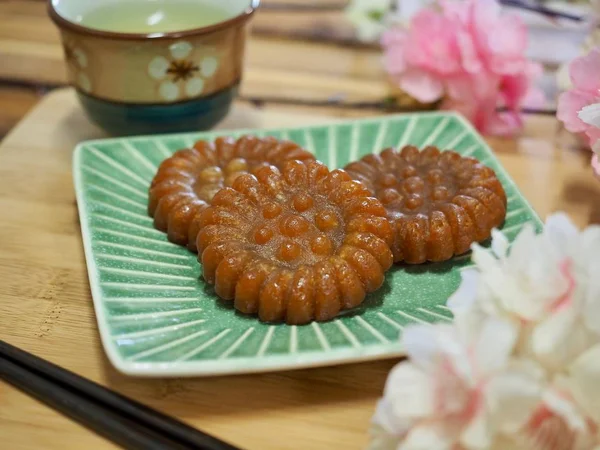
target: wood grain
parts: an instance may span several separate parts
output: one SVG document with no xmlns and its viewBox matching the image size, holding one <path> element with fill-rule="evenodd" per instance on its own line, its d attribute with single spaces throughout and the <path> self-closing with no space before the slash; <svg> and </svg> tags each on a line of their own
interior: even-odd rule
<svg viewBox="0 0 600 450">
<path fill-rule="evenodd" d="M 262 33 L 280 36 L 287 34 L 296 37 L 306 32 L 308 26 L 320 30 L 326 28 L 324 22 L 335 23 L 337 27 L 346 29 L 342 34 L 348 39 L 351 35 L 351 29 L 344 22 L 341 13 L 288 13 L 276 10 L 271 12 L 267 9 L 258 11 L 253 21 L 253 39 L 249 42 L 247 56 L 247 65 L 251 70 L 275 68 L 317 76 L 323 74 L 374 80 L 383 83 L 379 52 L 375 49 L 340 48 L 336 45 L 324 45 L 316 46 L 310 43 L 282 38 L 260 37 Z M 34 1 L 19 1 L 10 0 L 0 3 L 0 59 L 3 63 L 0 67 L 0 78 L 61 83 L 66 80 L 58 31 L 45 14 L 45 3 Z"/>
<path fill-rule="evenodd" d="M 41 99 L 43 92 L 32 87 L 16 86 L 8 86 L 0 84 L 0 139 L 3 134 L 2 130 L 8 131 Z"/>
<path fill-rule="evenodd" d="M 100 345 L 89 290 L 71 177 L 71 156 L 74 145 L 81 140 L 103 136 L 103 132 L 87 121 L 70 90 L 59 90 L 49 95 L 7 137 L 0 148 L 0 209 L 11 212 L 0 221 L 0 338 L 129 396 L 248 449 L 299 449 L 364 448 L 370 418 L 388 373 L 395 361 L 388 361 L 270 374 L 192 379 L 155 380 L 130 378 L 117 373 L 109 364 Z M 555 142 L 552 132 L 557 125 L 552 117 L 531 117 L 527 124 L 524 136 L 519 141 L 492 139 L 490 143 L 527 197 L 542 216 L 558 209 L 566 209 L 580 226 L 600 218 L 599 204 L 600 186 L 593 178 L 588 166 L 589 155 Z M 10 387 L 0 386 L 0 398 L 4 407 L 0 409 L 0 437 L 8 448 L 37 448 L 41 441 L 45 448 L 75 448 L 74 442 L 103 447 L 89 432 L 28 399 Z M 221 127 L 269 127 L 297 125 L 322 121 L 324 117 L 275 107 L 257 108 L 241 102 Z"/>
<path fill-rule="evenodd" d="M 375 49 L 359 49 L 348 47 L 339 47 L 336 43 L 353 43 L 352 28 L 344 19 L 342 9 L 346 1 L 338 1 L 334 3 L 339 10 L 313 11 L 288 11 L 280 6 L 298 5 L 313 6 L 319 2 L 272 0 L 264 2 L 265 7 L 257 13 L 253 22 L 253 37 L 248 44 L 241 97 L 266 100 L 274 98 L 305 102 L 310 101 L 323 102 L 333 97 L 346 103 L 365 102 L 380 102 L 388 93 L 388 87 L 382 72 L 379 52 Z M 10 82 L 7 89 L 11 90 L 15 83 L 34 92 L 37 86 L 53 87 L 66 84 L 66 73 L 58 31 L 47 15 L 45 2 L 29 0 L 0 0 L 0 87 L 3 79 Z M 16 123 L 15 115 L 0 109 L 0 138 Z M 318 39 L 326 35 L 330 44 L 316 45 L 308 41 Z M 23 110 L 31 105 L 23 100 Z M 0 103 L 4 99 L 0 91 Z"/>
<path fill-rule="evenodd" d="M 88 284 L 71 175 L 72 150 L 79 141 L 104 136 L 103 132 L 88 122 L 70 90 L 58 90 L 50 94 L 5 137 L 0 149 L 0 338 L 247 449 L 364 449 L 369 421 L 388 374 L 396 360 L 280 373 L 201 379 L 152 380 L 124 377 L 110 366 L 100 345 Z M 318 36 L 346 40 L 350 31 L 339 10 L 348 0 L 263 0 L 266 7 L 256 15 L 254 34 L 249 42 L 241 98 L 258 100 L 251 102 L 240 100 L 221 128 L 291 126 L 381 113 L 375 108 L 339 108 L 332 104 L 317 108 L 295 101 L 340 98 L 350 102 L 377 102 L 387 95 L 388 87 L 384 79 L 378 50 L 311 42 Z M 555 210 L 566 210 L 580 226 L 600 221 L 600 185 L 591 175 L 588 152 L 579 150 L 575 142 L 560 131 L 554 117 L 530 116 L 519 140 L 492 139 L 488 140 L 523 192 L 542 217 Z M 64 85 L 65 73 L 57 31 L 47 17 L 43 0 L 0 0 L 0 137 L 42 96 L 37 87 Z M 112 448 L 109 443 L 8 386 L 0 384 L 0 441 L 6 449 L 31 449 Z M 328 5 L 319 12 L 289 9 L 291 5 Z M 274 97 L 288 100 L 289 105 L 262 101 Z"/>
</svg>

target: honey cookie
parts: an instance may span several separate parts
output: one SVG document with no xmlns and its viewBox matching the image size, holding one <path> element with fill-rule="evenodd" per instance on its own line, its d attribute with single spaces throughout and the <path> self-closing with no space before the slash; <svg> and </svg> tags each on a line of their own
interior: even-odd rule
<svg viewBox="0 0 600 450">
<path fill-rule="evenodd" d="M 443 261 L 468 251 L 472 242 L 480 242 L 490 237 L 491 230 L 503 223 L 506 213 L 506 194 L 494 171 L 473 158 L 463 157 L 452 151 L 441 151 L 431 145 L 420 152 L 415 146 L 406 146 L 399 152 L 388 148 L 378 155 L 374 154 L 365 156 L 359 161 L 348 164 L 345 169 L 353 178 L 362 182 L 383 204 L 394 229 L 395 238 L 392 247 L 395 262 L 403 261 L 414 264 L 430 261 Z"/>
<path fill-rule="evenodd" d="M 271 137 L 261 138 L 250 136 L 244 136 L 236 140 L 225 137 L 217 138 L 214 142 L 198 141 L 193 148 L 181 150 L 162 162 L 150 186 L 148 212 L 154 219 L 154 224 L 157 229 L 167 232 L 169 240 L 180 245 L 188 245 L 191 251 L 196 251 L 195 243 L 198 230 L 198 222 L 194 220 L 202 210 L 208 206 L 216 192 L 225 186 L 231 186 L 237 177 L 265 165 L 280 167 L 289 160 L 298 160 L 305 161 L 314 160 L 314 156 L 291 141 L 281 141 Z"/>
<path fill-rule="evenodd" d="M 366 294 L 379 288 L 384 280 L 384 274 L 394 262 L 390 246 L 393 239 L 393 232 L 382 203 L 373 197 L 362 183 L 355 181 L 343 170 L 329 171 L 323 163 L 291 161 L 285 164 L 281 171 L 272 166 L 262 167 L 252 174 L 239 176 L 230 188 L 224 188 L 215 195 L 210 206 L 202 212 L 197 243 L 205 281 L 215 285 L 215 292 L 223 299 L 233 300 L 235 308 L 243 313 L 257 314 L 262 321 L 301 324 L 332 319 L 342 311 L 362 304 Z"/>
</svg>

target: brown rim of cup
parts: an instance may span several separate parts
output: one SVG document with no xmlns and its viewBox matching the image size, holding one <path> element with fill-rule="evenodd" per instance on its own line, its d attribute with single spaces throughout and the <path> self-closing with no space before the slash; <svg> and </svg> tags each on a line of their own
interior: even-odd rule
<svg viewBox="0 0 600 450">
<path fill-rule="evenodd" d="M 261 0 L 250 0 L 247 8 L 240 14 L 227 20 L 203 27 L 196 28 L 172 32 L 156 33 L 124 33 L 108 31 L 87 27 L 71 21 L 61 16 L 55 8 L 52 1 L 48 1 L 48 9 L 50 17 L 57 26 L 78 33 L 91 35 L 96 37 L 120 40 L 144 40 L 149 39 L 153 40 L 172 39 L 176 39 L 207 34 L 226 29 L 232 26 L 246 22 L 254 13 L 259 6 Z"/>
</svg>

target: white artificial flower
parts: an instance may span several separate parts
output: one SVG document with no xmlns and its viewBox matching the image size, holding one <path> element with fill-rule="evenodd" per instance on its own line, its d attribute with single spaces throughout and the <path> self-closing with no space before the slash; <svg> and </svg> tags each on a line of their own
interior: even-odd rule
<svg viewBox="0 0 600 450">
<path fill-rule="evenodd" d="M 489 316 L 481 319 L 480 326 L 475 328 L 440 324 L 408 327 L 404 332 L 403 344 L 409 359 L 397 365 L 388 377 L 383 398 L 379 402 L 372 423 L 368 450 L 599 450 L 596 428 L 588 417 L 600 412 L 600 389 L 594 387 L 600 376 L 600 347 L 592 354 L 580 357 L 587 360 L 573 365 L 571 378 L 561 383 L 556 383 L 548 378 L 548 372 L 532 360 L 515 355 L 518 325 Z M 580 398 L 592 393 L 582 404 Z"/>
<path fill-rule="evenodd" d="M 596 423 L 600 423 L 600 383 L 600 344 L 597 344 L 586 351 L 577 358 L 567 369 L 565 375 L 559 377 L 559 381 L 583 409 Z"/>
<path fill-rule="evenodd" d="M 403 335 L 403 345 L 410 359 L 394 367 L 387 381 L 383 399 L 379 402 L 375 416 L 371 448 L 394 448 L 398 450 L 460 449 L 481 449 L 494 448 L 497 441 L 522 429 L 541 401 L 543 392 L 542 385 L 544 372 L 533 361 L 511 358 L 517 335 L 517 328 L 511 323 L 488 316 L 477 332 L 447 325 L 407 327 Z"/>
<path fill-rule="evenodd" d="M 475 328 L 483 316 L 489 315 L 511 320 L 521 326 L 520 344 L 525 354 L 531 353 L 549 369 L 558 370 L 571 362 L 585 350 L 600 340 L 600 277 L 596 276 L 600 269 L 600 227 L 593 226 L 580 233 L 563 213 L 550 216 L 542 233 L 536 236 L 532 226 L 526 226 L 519 234 L 509 250 L 508 240 L 501 232 L 493 231 L 492 253 L 477 245 L 473 245 L 473 260 L 476 265 L 475 269 L 463 271 L 461 288 L 448 300 L 448 305 L 455 315 L 457 320 Z"/>
<path fill-rule="evenodd" d="M 597 437 L 595 435 L 594 425 L 587 421 L 581 409 L 572 398 L 567 397 L 553 385 L 548 385 L 544 393 L 543 401 L 536 409 L 523 429 L 517 433 L 510 436 L 513 443 L 518 445 L 518 448 L 525 450 L 533 449 L 540 450 L 599 450 Z"/>
<path fill-rule="evenodd" d="M 201 94 L 204 90 L 206 80 L 210 78 L 216 73 L 219 63 L 217 57 L 211 56 L 195 55 L 193 45 L 186 41 L 179 41 L 169 45 L 169 57 L 159 56 L 152 59 L 148 66 L 148 74 L 154 79 L 160 82 L 158 91 L 162 99 L 169 101 L 174 101 L 183 98 L 192 98 Z"/>
<path fill-rule="evenodd" d="M 365 42 L 373 42 L 377 41 L 386 27 L 386 19 L 389 15 L 392 7 L 393 0 L 351 0 L 345 11 L 346 16 L 355 27 L 358 39 Z"/>
<path fill-rule="evenodd" d="M 594 103 L 596 104 L 591 104 L 584 107 L 579 111 L 578 116 L 582 121 L 597 128 L 600 128 L 600 103 Z"/>
<path fill-rule="evenodd" d="M 599 428 L 600 418 L 600 282 L 600 227 L 592 226 L 580 233 L 564 214 L 555 214 L 549 218 L 542 232 L 536 236 L 533 227 L 525 227 L 511 245 L 501 232 L 493 230 L 491 252 L 477 245 L 473 246 L 474 269 L 462 271 L 462 284 L 447 303 L 456 317 L 453 324 L 409 327 L 404 331 L 403 344 L 409 359 L 395 367 L 391 373 L 373 419 L 369 450 L 600 450 Z"/>
</svg>

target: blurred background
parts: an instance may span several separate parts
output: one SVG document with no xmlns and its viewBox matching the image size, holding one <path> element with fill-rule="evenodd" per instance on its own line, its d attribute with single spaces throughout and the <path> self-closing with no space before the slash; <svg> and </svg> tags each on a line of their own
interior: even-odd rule
<svg viewBox="0 0 600 450">
<path fill-rule="evenodd" d="M 242 87 L 240 101 L 257 107 L 278 110 L 310 111 L 318 107 L 319 113 L 340 116 L 377 114 L 385 110 L 410 107 L 410 102 L 398 100 L 398 95 L 387 83 L 376 34 L 369 31 L 373 24 L 367 19 L 382 20 L 376 10 L 381 1 L 317 0 L 262 0 L 261 6 L 252 23 L 252 37 L 247 46 L 245 77 Z M 50 90 L 66 84 L 65 64 L 57 30 L 48 17 L 45 0 L 0 0 L 0 138 L 4 136 L 42 96 Z M 528 57 L 544 63 L 545 75 L 540 82 L 548 98 L 547 110 L 552 113 L 557 91 L 556 73 L 564 63 L 577 56 L 583 47 L 596 39 L 594 9 L 590 2 L 520 1 L 505 1 L 502 7 L 522 15 L 530 30 Z M 427 0 L 385 0 L 404 22 L 419 8 L 431 2 Z M 350 10 L 369 3 L 375 10 L 358 16 Z M 569 78 L 563 75 L 563 83 L 567 83 Z"/>
<path fill-rule="evenodd" d="M 101 131 L 87 122 L 72 92 L 57 93 L 42 114 L 32 115 L 28 123 L 17 124 L 47 93 L 67 86 L 66 64 L 58 30 L 47 15 L 47 0 L 0 0 L 0 141 L 4 140 L 0 155 L 0 205 L 6 219 L 0 222 L 0 273 L 7 312 L 0 313 L 0 330 L 14 343 L 41 356 L 201 428 L 253 448 L 266 448 L 265 443 L 282 436 L 299 449 L 357 448 L 366 442 L 368 425 L 394 360 L 337 367 L 236 378 L 144 380 L 119 375 L 106 360 L 98 338 L 86 274 L 71 175 L 72 148 L 81 140 L 99 136 Z M 262 0 L 260 9 L 251 20 L 251 36 L 247 43 L 244 76 L 236 108 L 247 118 L 263 117 L 258 125 L 266 127 L 276 119 L 290 126 L 323 120 L 321 116 L 356 117 L 435 107 L 417 103 L 389 81 L 378 36 L 390 21 L 404 24 L 432 0 Z M 556 114 L 558 93 L 569 88 L 567 63 L 600 44 L 598 0 L 572 1 L 501 0 L 502 8 L 519 15 L 529 28 L 526 56 L 543 65 L 544 74 L 537 82 L 546 94 L 545 103 L 528 110 L 517 138 L 485 137 L 526 198 L 541 216 L 564 209 L 579 227 L 600 222 L 600 184 L 590 168 L 592 138 L 563 132 Z M 0 391 L 0 420 L 9 430 L 4 447 L 12 449 L 30 437 L 46 448 L 92 448 L 97 437 L 15 391 Z M 600 146 L 600 131 L 589 126 Z M 593 91 L 587 105 L 598 104 Z M 574 118 L 583 104 L 569 111 Z M 55 124 L 68 116 L 61 130 Z M 600 163 L 596 155 L 597 171 L 600 180 Z"/>
</svg>

